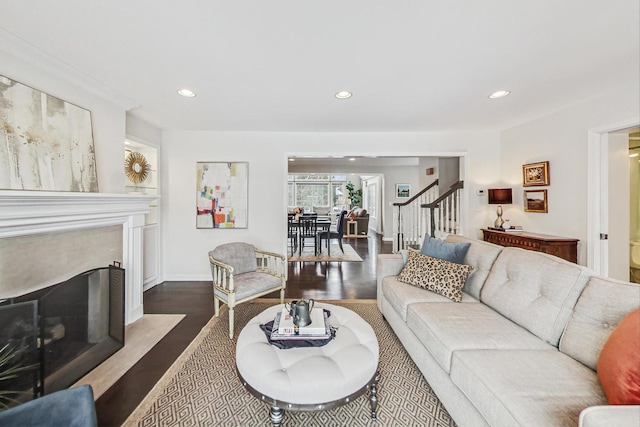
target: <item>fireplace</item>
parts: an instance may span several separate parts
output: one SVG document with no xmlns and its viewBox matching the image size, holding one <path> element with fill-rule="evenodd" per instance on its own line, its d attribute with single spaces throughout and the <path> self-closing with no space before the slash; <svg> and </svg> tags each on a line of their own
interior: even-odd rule
<svg viewBox="0 0 640 427">
<path fill-rule="evenodd" d="M 22 261 L 0 262 L 0 299 L 35 291 L 59 282 L 88 269 L 109 264 L 113 261 L 120 261 L 126 271 L 125 292 L 125 324 L 131 323 L 143 316 L 143 228 L 146 214 L 150 212 L 150 204 L 160 196 L 152 195 L 96 193 L 76 193 L 0 190 L 0 259 L 7 260 L 22 248 L 24 255 Z M 74 263 L 84 261 L 87 255 L 94 255 L 97 245 L 92 246 L 85 241 L 102 242 L 104 237 L 118 239 L 114 243 L 119 249 L 112 253 L 103 252 L 103 262 L 92 261 L 89 265 Z M 63 273 L 51 274 L 52 269 L 73 263 L 73 268 Z M 114 227 L 120 230 L 118 238 L 111 233 L 98 234 L 102 231 Z M 48 251 L 34 257 L 33 251 L 48 247 Z M 84 246 L 69 243 L 80 237 Z M 15 267 L 21 267 L 23 271 L 17 271 Z M 56 240 L 55 236 L 64 236 Z M 82 257 L 76 255 L 79 251 Z"/>
<path fill-rule="evenodd" d="M 0 348 L 19 353 L 5 367 L 32 368 L 20 370 L 15 378 L 4 380 L 2 386 L 3 391 L 16 391 L 15 401 L 22 401 L 32 396 L 47 394 L 69 387 L 118 350 L 124 346 L 124 295 L 125 271 L 116 265 L 87 271 L 63 282 L 23 295 L 5 300 L 0 306 L 0 317 L 3 321 L 0 331 Z"/>
<path fill-rule="evenodd" d="M 149 204 L 159 196 L 127 194 L 20 191 L 0 190 L 0 281 L 0 300 L 10 300 L 19 295 L 46 293 L 50 287 L 90 269 L 108 265 L 118 260 L 127 273 L 121 277 L 121 288 L 125 300 L 120 302 L 124 315 L 124 324 L 133 323 L 143 315 L 143 232 L 145 215 L 150 211 Z M 0 315 L 0 328 L 9 323 L 7 319 L 18 314 L 23 317 L 24 339 L 21 343 L 39 349 L 38 308 L 36 300 L 13 304 Z M 40 371 L 23 377 L 27 385 L 21 384 L 20 390 L 31 388 L 35 393 L 50 392 L 59 384 L 54 376 L 41 380 Z M 48 329 L 45 333 L 57 338 L 56 342 L 50 342 L 52 352 L 60 338 L 63 329 L 55 318 L 64 316 L 56 310 L 44 316 L 54 318 L 46 321 Z M 116 337 L 93 347 L 98 351 L 111 351 L 118 341 Z M 21 354 L 23 367 L 35 365 L 40 358 L 36 351 L 31 360 L 28 355 Z M 98 322 L 95 332 L 86 321 L 87 335 L 103 333 L 105 325 Z M 64 334 L 81 334 L 73 328 L 82 322 L 78 321 L 64 326 Z M 87 311 L 93 313 L 97 308 L 85 303 Z M 31 323 L 31 334 L 26 333 Z M 62 376 L 66 377 L 65 371 L 61 370 Z"/>
</svg>

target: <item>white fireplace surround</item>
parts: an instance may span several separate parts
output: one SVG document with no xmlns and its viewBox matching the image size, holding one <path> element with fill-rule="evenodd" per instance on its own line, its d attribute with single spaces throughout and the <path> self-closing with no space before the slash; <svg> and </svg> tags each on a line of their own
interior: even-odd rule
<svg viewBox="0 0 640 427">
<path fill-rule="evenodd" d="M 150 211 L 149 204 L 160 196 L 152 195 L 97 193 L 42 192 L 36 191 L 6 191 L 0 191 L 0 239 L 3 238 L 70 231 L 117 225 L 123 225 L 123 267 L 126 271 L 125 296 L 125 324 L 131 323 L 143 316 L 143 247 L 142 230 L 145 220 L 145 214 Z"/>
</svg>

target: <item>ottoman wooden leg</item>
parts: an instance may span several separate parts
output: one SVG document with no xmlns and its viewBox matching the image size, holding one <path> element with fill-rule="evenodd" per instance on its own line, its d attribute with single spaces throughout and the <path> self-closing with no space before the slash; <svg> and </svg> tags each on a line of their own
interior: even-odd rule
<svg viewBox="0 0 640 427">
<path fill-rule="evenodd" d="M 273 405 L 270 409 L 269 414 L 274 427 L 279 427 L 284 417 L 284 410 L 278 407 L 274 406 Z"/>
<path fill-rule="evenodd" d="M 370 398 L 369 396 L 371 411 L 371 419 L 376 421 L 377 417 L 377 406 L 378 402 L 377 393 L 377 385 L 381 378 L 380 372 L 378 372 L 369 388 L 370 390 Z"/>
</svg>

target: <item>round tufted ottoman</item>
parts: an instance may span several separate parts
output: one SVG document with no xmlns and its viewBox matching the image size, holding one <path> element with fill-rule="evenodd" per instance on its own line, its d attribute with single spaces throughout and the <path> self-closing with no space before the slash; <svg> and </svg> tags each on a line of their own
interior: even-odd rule
<svg viewBox="0 0 640 427">
<path fill-rule="evenodd" d="M 280 349 L 269 344 L 260 326 L 274 319 L 283 306 L 279 305 L 267 309 L 249 321 L 238 337 L 236 351 L 236 362 L 239 378 L 249 392 L 271 406 L 270 417 L 274 426 L 279 426 L 284 417 L 284 410 L 301 411 L 312 411 L 328 409 L 348 403 L 369 390 L 372 419 L 376 419 L 377 400 L 376 389 L 380 376 L 378 371 L 379 349 L 377 338 L 371 326 L 355 313 L 343 307 L 318 302 L 313 310 L 324 308 L 331 311 L 330 324 L 337 329 L 335 338 L 325 346 L 319 347 Z"/>
</svg>

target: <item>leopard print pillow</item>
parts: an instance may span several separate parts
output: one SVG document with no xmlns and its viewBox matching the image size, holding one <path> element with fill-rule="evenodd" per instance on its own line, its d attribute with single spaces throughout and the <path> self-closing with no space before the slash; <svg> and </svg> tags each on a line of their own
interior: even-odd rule
<svg viewBox="0 0 640 427">
<path fill-rule="evenodd" d="M 409 250 L 407 262 L 398 277 L 398 281 L 422 288 L 439 294 L 456 302 L 461 302 L 462 296 L 462 290 L 467 278 L 473 269 L 470 265 L 459 264 L 436 258 L 431 257 L 414 250 Z"/>
</svg>

